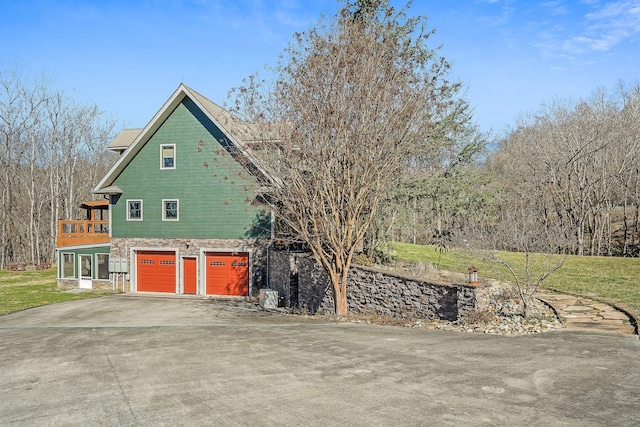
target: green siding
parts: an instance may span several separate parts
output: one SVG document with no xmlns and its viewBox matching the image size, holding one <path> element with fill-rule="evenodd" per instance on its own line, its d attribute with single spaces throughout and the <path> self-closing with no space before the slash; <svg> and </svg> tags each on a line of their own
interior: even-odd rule
<svg viewBox="0 0 640 427">
<path fill-rule="evenodd" d="M 178 238 L 214 238 L 227 239 L 260 237 L 268 231 L 268 216 L 261 206 L 255 206 L 257 191 L 257 181 L 230 154 L 224 146 L 225 136 L 189 98 L 184 99 L 113 183 L 123 190 L 122 196 L 112 199 L 112 237 Z M 126 221 L 126 199 L 143 199 L 143 221 Z M 162 221 L 162 199 L 179 199 L 179 221 Z M 160 145 L 175 144 L 175 169 L 160 169 Z"/>
<path fill-rule="evenodd" d="M 76 248 L 68 249 L 62 248 L 58 249 L 58 277 L 62 276 L 63 265 L 63 260 L 62 253 L 73 253 L 74 255 L 75 265 L 73 278 L 78 278 L 78 255 L 92 255 L 92 260 L 93 264 L 92 273 L 94 279 L 97 279 L 97 275 L 96 254 L 110 254 L 110 246 L 97 246 L 93 247 L 81 248 Z"/>
</svg>

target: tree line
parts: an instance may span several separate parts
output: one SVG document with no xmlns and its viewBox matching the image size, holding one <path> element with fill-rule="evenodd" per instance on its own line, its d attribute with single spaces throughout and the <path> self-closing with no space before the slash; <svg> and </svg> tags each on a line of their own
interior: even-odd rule
<svg viewBox="0 0 640 427">
<path fill-rule="evenodd" d="M 61 90 L 55 89 L 47 78 L 27 76 L 19 70 L 0 71 L 0 268 L 5 268 L 9 263 L 20 262 L 31 264 L 50 262 L 54 259 L 55 239 L 58 219 L 82 219 L 79 206 L 83 201 L 90 200 L 92 187 L 113 163 L 114 156 L 106 152 L 106 147 L 113 134 L 115 122 L 96 106 L 79 104 Z"/>
<path fill-rule="evenodd" d="M 613 91 L 598 90 L 590 97 L 576 101 L 556 100 L 520 120 L 499 139 L 492 150 L 485 148 L 489 136 L 468 131 L 459 133 L 449 155 L 446 145 L 437 145 L 438 151 L 422 163 L 412 162 L 403 177 L 387 195 L 387 203 L 383 213 L 386 239 L 423 244 L 450 245 L 465 245 L 477 248 L 607 256 L 640 256 L 640 165 L 637 160 L 640 153 L 640 85 L 626 87 L 622 84 Z"/>
<path fill-rule="evenodd" d="M 592 97 L 575 101 L 554 101 L 519 121 L 488 148 L 489 135 L 481 133 L 473 123 L 472 109 L 464 98 L 462 83 L 449 79 L 449 62 L 427 44 L 432 33 L 421 19 L 408 16 L 408 6 L 396 11 L 385 2 L 361 0 L 346 3 L 336 16 L 305 33 L 297 34 L 282 61 L 270 70 L 280 81 L 264 82 L 253 76 L 235 92 L 234 113 L 255 122 L 284 123 L 283 129 L 262 128 L 279 136 L 264 135 L 279 154 L 278 174 L 296 186 L 284 186 L 266 195 L 286 224 L 287 238 L 299 238 L 315 250 L 342 283 L 355 252 L 361 250 L 370 258 L 384 257 L 386 242 L 397 241 L 436 245 L 442 250 L 451 245 L 586 255 L 638 256 L 640 252 L 640 167 L 635 160 L 640 152 L 640 86 L 618 88 L 612 92 L 598 91 Z M 116 124 L 96 106 L 80 104 L 42 78 L 25 77 L 13 71 L 0 73 L 0 268 L 11 262 L 39 263 L 53 260 L 58 219 L 80 219 L 79 204 L 91 198 L 90 189 L 116 159 L 105 150 Z"/>
<path fill-rule="evenodd" d="M 527 206 L 526 215 L 538 234 L 538 251 L 551 252 L 562 252 L 579 255 L 609 255 L 638 256 L 640 247 L 639 221 L 640 205 L 640 166 L 638 162 L 640 151 L 640 85 L 628 89 L 621 85 L 613 94 L 600 89 L 591 97 L 576 102 L 560 101 L 552 102 L 527 119 L 522 121 L 502 141 L 487 163 L 486 168 L 500 184 L 506 197 L 496 207 L 495 216 L 513 215 L 519 204 Z"/>
</svg>

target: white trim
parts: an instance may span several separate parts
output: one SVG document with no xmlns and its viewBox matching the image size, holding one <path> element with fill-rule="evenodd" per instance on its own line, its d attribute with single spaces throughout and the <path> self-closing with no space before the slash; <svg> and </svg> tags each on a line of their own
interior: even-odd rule
<svg viewBox="0 0 640 427">
<path fill-rule="evenodd" d="M 77 276 L 76 265 L 77 267 L 76 258 L 76 253 L 74 252 L 66 252 L 60 251 L 59 254 L 58 259 L 60 264 L 58 268 L 59 268 L 58 273 L 58 279 L 77 279 L 76 274 Z M 64 272 L 64 254 L 68 254 L 72 255 L 73 263 L 73 276 L 71 277 L 64 277 L 60 275 L 65 273 Z"/>
<path fill-rule="evenodd" d="M 78 260 L 76 265 L 78 276 L 77 278 L 78 282 L 78 288 L 83 289 L 93 289 L 92 283 L 94 278 L 94 271 L 93 258 L 92 254 L 77 254 Z M 89 282 L 89 288 L 81 286 L 83 282 L 81 271 L 82 268 L 81 257 L 88 257 L 91 263 L 91 276 Z"/>
<path fill-rule="evenodd" d="M 135 139 L 129 146 L 120 156 L 116 162 L 98 184 L 94 188 L 92 192 L 99 194 L 103 188 L 113 184 L 118 175 L 123 171 L 128 164 L 142 148 L 155 132 L 164 122 L 164 121 L 179 104 L 186 95 L 185 86 L 181 83 L 179 86 L 154 116 L 141 131 Z"/>
<path fill-rule="evenodd" d="M 179 199 L 175 198 L 171 198 L 173 199 L 162 199 L 162 221 L 179 221 Z M 167 202 L 176 202 L 176 218 L 166 218 L 166 212 L 165 203 Z"/>
<path fill-rule="evenodd" d="M 168 99 L 127 148 L 120 156 L 117 161 L 100 181 L 92 190 L 93 193 L 102 194 L 103 190 L 112 185 L 121 172 L 127 167 L 129 163 L 151 138 L 169 116 L 182 101 L 186 97 L 193 101 L 198 108 L 209 118 L 247 159 L 269 180 L 276 185 L 280 183 L 265 170 L 260 165 L 244 148 L 243 144 L 238 140 L 213 115 L 200 101 L 199 97 L 206 98 L 181 83 Z"/>
<path fill-rule="evenodd" d="M 95 276 L 94 280 L 109 281 L 110 279 L 109 263 L 110 257 L 110 253 L 96 253 L 94 254 L 95 262 Z M 98 260 L 98 256 L 100 255 L 104 256 L 105 255 L 108 257 L 107 262 L 107 276 L 109 276 L 105 279 L 97 277 L 99 272 L 98 267 L 99 264 Z"/>
<path fill-rule="evenodd" d="M 176 169 L 177 159 L 176 145 L 175 143 L 173 144 L 160 144 L 160 169 L 163 170 L 172 170 Z M 172 167 L 168 167 L 164 166 L 164 164 L 163 149 L 166 147 L 172 147 L 173 149 L 173 165 Z"/>
<path fill-rule="evenodd" d="M 143 221 L 143 199 L 133 198 L 131 199 L 126 199 L 126 221 Z M 130 210 L 129 203 L 132 202 L 140 202 L 140 218 L 131 218 L 130 215 Z"/>
<path fill-rule="evenodd" d="M 185 294 L 184 285 L 184 275 L 185 271 L 184 262 L 185 259 L 194 259 L 196 262 L 196 282 L 195 295 L 199 294 L 198 290 L 200 281 L 198 272 L 199 272 L 198 266 L 199 264 L 199 257 L 196 255 L 184 255 L 180 257 L 181 263 L 180 262 L 181 270 L 179 286 L 179 294 Z M 187 294 L 190 295 L 192 294 Z"/>
<path fill-rule="evenodd" d="M 95 248 L 106 247 L 111 247 L 111 243 L 100 243 L 96 244 L 89 244 L 70 246 L 69 246 L 58 247 L 54 249 L 58 251 L 63 251 L 81 249 Z"/>
<path fill-rule="evenodd" d="M 176 282 L 175 294 L 179 293 L 180 283 L 180 269 L 177 262 L 180 257 L 180 252 L 178 248 L 156 247 L 132 247 L 128 250 L 130 254 L 129 259 L 129 271 L 130 292 L 137 292 L 137 252 L 140 251 L 169 252 L 173 252 L 176 259 L 176 271 L 175 284 Z"/>
<path fill-rule="evenodd" d="M 108 229 L 109 233 L 109 237 L 112 238 L 112 229 L 113 231 L 112 222 L 112 213 L 114 204 L 113 199 L 114 195 L 110 195 L 108 196 L 109 204 L 108 215 L 109 227 Z"/>
<path fill-rule="evenodd" d="M 201 266 L 200 271 L 200 276 L 203 280 L 200 280 L 200 289 L 198 289 L 198 294 L 203 295 L 208 295 L 206 292 L 206 253 L 247 253 L 248 255 L 249 270 L 248 275 L 248 294 L 243 296 L 252 296 L 253 280 L 253 273 L 252 268 L 253 254 L 254 250 L 249 248 L 200 248 L 200 262 Z"/>
<path fill-rule="evenodd" d="M 209 109 L 205 107 L 198 97 L 201 97 L 213 104 L 213 102 L 190 88 L 181 84 L 182 87 L 186 94 L 211 121 L 225 136 L 229 140 L 231 141 L 235 148 L 241 152 L 243 156 L 249 160 L 268 180 L 277 186 L 279 186 L 279 182 L 264 169 L 245 148 L 243 143 L 233 136 L 233 132 L 229 132 L 218 120 Z"/>
</svg>

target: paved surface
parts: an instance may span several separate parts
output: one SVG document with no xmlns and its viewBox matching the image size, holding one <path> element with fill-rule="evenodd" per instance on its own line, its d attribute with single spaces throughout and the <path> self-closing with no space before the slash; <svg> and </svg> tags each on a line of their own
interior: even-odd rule
<svg viewBox="0 0 640 427">
<path fill-rule="evenodd" d="M 635 329 L 627 315 L 606 304 L 584 297 L 579 297 L 561 294 L 549 293 L 537 293 L 537 298 L 552 306 L 567 329 L 596 332 L 600 333 L 633 334 Z"/>
<path fill-rule="evenodd" d="M 182 425 L 277 426 L 500 425 L 591 426 L 640 426 L 640 344 L 637 336 L 587 333 L 564 330 L 531 336 L 511 337 L 341 323 L 328 323 L 257 311 L 247 304 L 191 299 L 114 296 L 47 306 L 0 317 L 0 426 L 83 426 L 100 425 L 137 426 Z"/>
</svg>

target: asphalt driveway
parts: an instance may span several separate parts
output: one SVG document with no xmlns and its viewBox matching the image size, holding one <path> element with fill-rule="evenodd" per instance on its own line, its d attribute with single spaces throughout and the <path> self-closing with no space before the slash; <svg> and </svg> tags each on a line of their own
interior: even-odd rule
<svg viewBox="0 0 640 427">
<path fill-rule="evenodd" d="M 521 425 L 640 426 L 640 348 L 638 337 L 562 331 L 523 337 L 507 337 L 393 327 L 313 321 L 259 311 L 247 304 L 193 299 L 114 296 L 42 307 L 0 317 L 0 426 L 92 425 L 145 426 L 171 425 L 288 426 Z"/>
</svg>

